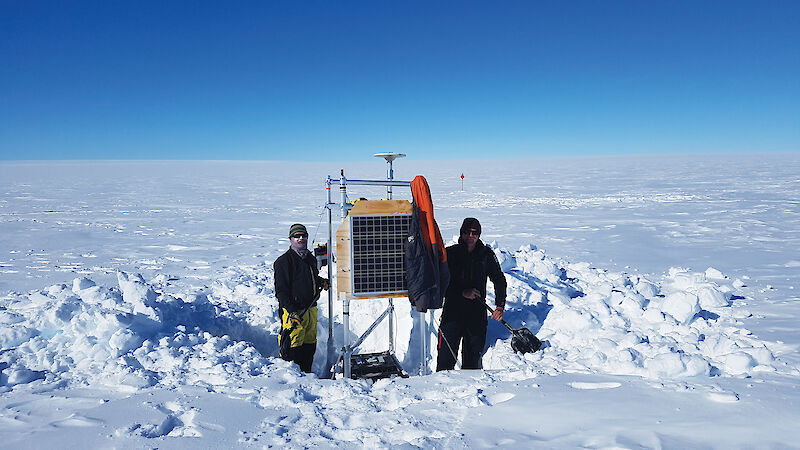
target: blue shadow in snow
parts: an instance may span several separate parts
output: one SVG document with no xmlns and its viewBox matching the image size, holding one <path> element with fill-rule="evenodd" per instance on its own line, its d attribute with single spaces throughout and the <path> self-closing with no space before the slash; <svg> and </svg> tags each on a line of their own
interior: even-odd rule
<svg viewBox="0 0 800 450">
<path fill-rule="evenodd" d="M 541 301 L 534 305 L 525 305 L 517 306 L 511 300 L 508 304 L 504 315 L 505 320 L 513 329 L 528 328 L 532 333 L 537 334 L 553 307 L 548 301 Z M 524 274 L 513 270 L 505 273 L 521 281 L 536 291 L 543 292 L 553 291 L 572 298 L 585 296 L 583 292 L 569 284 L 570 280 L 563 269 L 559 277 L 560 283 L 554 284 L 528 274 Z M 499 339 L 511 339 L 512 333 L 501 323 L 490 318 L 487 331 L 487 343 L 485 351 Z M 543 348 L 549 347 L 549 342 L 543 341 Z"/>
</svg>

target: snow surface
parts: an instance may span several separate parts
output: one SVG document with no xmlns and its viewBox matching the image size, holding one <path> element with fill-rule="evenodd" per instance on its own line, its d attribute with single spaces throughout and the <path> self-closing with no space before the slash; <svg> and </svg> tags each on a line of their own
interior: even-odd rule
<svg viewBox="0 0 800 450">
<path fill-rule="evenodd" d="M 342 338 L 341 304 L 330 314 L 323 294 L 315 374 L 307 375 L 276 357 L 278 325 L 271 262 L 289 246 L 285 231 L 292 222 L 304 222 L 318 243 L 326 238 L 324 178 L 344 168 L 350 178 L 384 178 L 383 162 L 328 164 L 253 162 L 62 162 L 0 163 L 0 436 L 6 448 L 85 447 L 158 448 L 285 447 L 371 447 L 683 448 L 798 447 L 800 415 L 799 299 L 796 286 L 800 269 L 800 155 L 786 154 L 542 159 L 443 162 L 432 164 L 401 160 L 394 165 L 397 179 L 427 176 L 443 235 L 454 238 L 463 217 L 478 216 L 510 284 L 506 319 L 515 327 L 528 327 L 545 343 L 542 351 L 522 356 L 511 351 L 508 330 L 491 320 L 483 370 L 414 375 L 419 362 L 418 335 L 407 300 L 396 299 L 396 355 L 412 377 L 372 382 L 322 378 L 329 317 L 334 319 L 338 349 Z M 353 302 L 350 327 L 360 334 L 386 308 L 386 299 Z M 361 352 L 386 350 L 388 329 L 384 323 L 360 346 Z M 437 313 L 428 314 L 431 370 L 435 367 Z M 382 198 L 382 190 L 352 187 L 350 197 Z M 410 198 L 410 193 L 395 187 L 395 198 Z"/>
</svg>

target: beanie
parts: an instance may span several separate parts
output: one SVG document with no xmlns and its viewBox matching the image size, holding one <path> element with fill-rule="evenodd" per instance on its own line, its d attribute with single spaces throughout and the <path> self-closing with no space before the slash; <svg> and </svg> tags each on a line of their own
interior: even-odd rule
<svg viewBox="0 0 800 450">
<path fill-rule="evenodd" d="M 481 227 L 480 222 L 475 218 L 469 217 L 465 218 L 461 226 L 460 231 L 461 234 L 468 230 L 473 229 L 477 230 L 478 234 L 481 235 Z"/>
<path fill-rule="evenodd" d="M 303 233 L 308 234 L 306 227 L 301 224 L 297 223 L 292 225 L 291 226 L 289 230 L 289 237 L 296 233 Z"/>
</svg>

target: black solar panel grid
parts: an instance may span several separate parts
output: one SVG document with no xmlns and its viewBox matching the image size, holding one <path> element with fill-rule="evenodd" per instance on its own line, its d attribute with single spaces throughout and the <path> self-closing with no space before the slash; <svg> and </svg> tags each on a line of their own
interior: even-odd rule
<svg viewBox="0 0 800 450">
<path fill-rule="evenodd" d="M 404 258 L 404 243 L 407 238 L 410 226 L 411 215 L 385 215 L 381 216 L 351 216 L 352 244 L 352 257 L 351 261 L 353 289 L 353 294 L 380 294 L 406 291 Z"/>
</svg>

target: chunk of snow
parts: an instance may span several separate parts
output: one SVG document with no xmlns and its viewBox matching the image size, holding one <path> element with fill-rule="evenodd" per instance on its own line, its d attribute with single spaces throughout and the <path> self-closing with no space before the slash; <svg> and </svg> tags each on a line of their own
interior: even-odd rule
<svg viewBox="0 0 800 450">
<path fill-rule="evenodd" d="M 712 267 L 710 267 L 706 269 L 705 274 L 706 278 L 712 279 L 721 280 L 727 279 L 727 277 L 720 271 Z"/>
<path fill-rule="evenodd" d="M 154 319 L 158 319 L 158 316 L 152 306 L 156 298 L 156 293 L 151 286 L 147 285 L 140 274 L 136 274 L 130 275 L 123 272 L 118 272 L 118 282 L 123 295 L 123 301 L 132 306 L 133 313 L 139 313 Z"/>
<path fill-rule="evenodd" d="M 661 306 L 661 310 L 671 316 L 680 323 L 687 324 L 691 322 L 696 314 L 700 311 L 699 301 L 697 296 L 688 292 L 678 291 L 680 292 L 674 292 L 666 296 Z"/>
<path fill-rule="evenodd" d="M 725 372 L 730 374 L 737 375 L 746 374 L 749 370 L 757 365 L 756 361 L 752 357 L 752 356 L 744 352 L 737 352 L 721 356 L 720 360 L 724 365 Z"/>
<path fill-rule="evenodd" d="M 95 282 L 85 277 L 81 277 L 73 279 L 73 286 L 72 290 L 77 294 L 80 291 L 97 285 Z"/>
<path fill-rule="evenodd" d="M 720 307 L 728 306 L 728 300 L 726 295 L 722 292 L 716 289 L 709 287 L 702 287 L 697 292 L 697 296 L 699 300 L 699 305 L 706 310 L 713 310 Z"/>
</svg>

